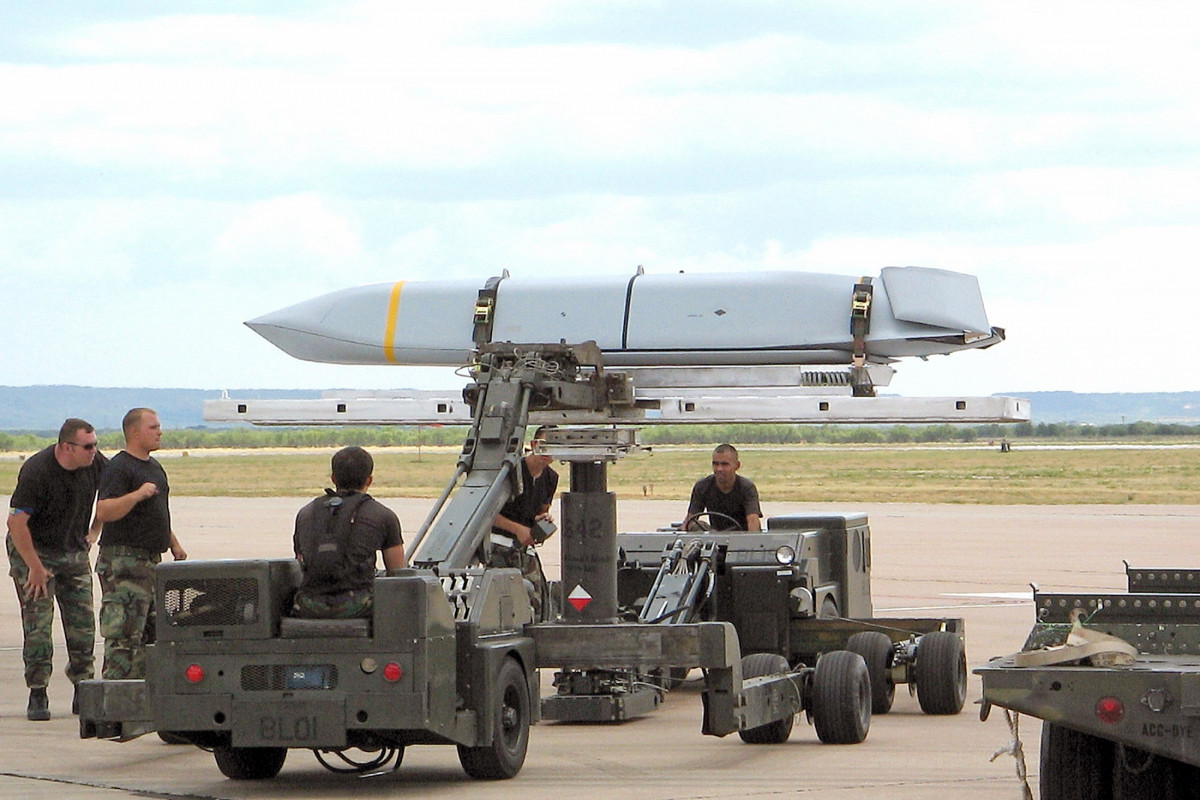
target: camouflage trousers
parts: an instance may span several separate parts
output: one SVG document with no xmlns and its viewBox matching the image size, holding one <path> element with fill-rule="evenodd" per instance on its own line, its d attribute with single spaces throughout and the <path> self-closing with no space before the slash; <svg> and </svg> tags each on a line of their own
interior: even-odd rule
<svg viewBox="0 0 1200 800">
<path fill-rule="evenodd" d="M 549 589 L 540 560 L 535 549 L 520 546 L 509 548 L 497 544 L 493 544 L 487 566 L 505 568 L 514 568 L 520 570 L 524 579 L 533 609 L 535 622 L 543 620 L 548 612 Z"/>
<path fill-rule="evenodd" d="M 94 678 L 95 621 L 93 607 L 93 583 L 87 551 L 58 554 L 39 554 L 39 558 L 52 575 L 47 584 L 48 596 L 31 601 L 25 595 L 25 586 L 30 570 L 8 536 L 6 542 L 10 565 L 10 575 L 15 582 L 21 613 L 23 632 L 23 655 L 26 685 L 30 688 L 47 687 L 52 670 L 53 645 L 52 630 L 55 602 L 59 607 L 68 655 L 67 676 L 73 683 Z"/>
<path fill-rule="evenodd" d="M 304 591 L 298 591 L 295 596 L 291 614 L 296 617 L 314 619 L 366 618 L 372 617 L 373 607 L 373 589 L 367 588 L 347 591 L 333 595 L 311 594 Z"/>
<path fill-rule="evenodd" d="M 154 570 L 162 555 L 141 549 L 117 546 L 101 547 L 96 564 L 96 572 L 100 579 L 102 594 L 99 622 L 100 632 L 105 641 L 102 675 L 103 679 L 138 679 L 146 676 L 146 646 L 155 641 L 156 615 L 154 604 Z"/>
</svg>

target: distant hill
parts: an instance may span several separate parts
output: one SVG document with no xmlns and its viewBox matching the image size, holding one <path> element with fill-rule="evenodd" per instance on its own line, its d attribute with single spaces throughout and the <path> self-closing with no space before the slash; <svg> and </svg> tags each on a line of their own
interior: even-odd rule
<svg viewBox="0 0 1200 800">
<path fill-rule="evenodd" d="M 153 407 L 158 411 L 165 428 L 176 429 L 206 426 L 203 416 L 203 400 L 220 398 L 219 390 L 84 387 L 64 385 L 18 387 L 0 386 L 0 431 L 56 432 L 64 419 L 74 416 L 86 419 L 101 430 L 118 430 L 125 411 L 136 406 Z M 1142 421 L 1200 425 L 1200 392 L 1087 394 L 1063 391 L 1047 392 L 1015 392 L 1001 394 L 1026 398 L 1032 403 L 1034 421 L 1048 423 L 1118 424 Z M 338 394 L 338 390 L 281 390 L 237 389 L 228 392 L 235 399 L 312 399 Z M 420 396 L 430 392 L 397 390 L 405 395 Z"/>
<path fill-rule="evenodd" d="M 165 428 L 176 429 L 203 426 L 203 400 L 221 398 L 221 391 L 188 389 L 110 388 L 59 385 L 19 387 L 0 386 L 0 430 L 8 431 L 53 432 L 55 436 L 64 419 L 71 417 L 83 418 L 101 430 L 119 430 L 123 416 L 132 407 L 151 407 L 157 411 Z M 321 391 L 281 390 L 237 390 L 229 396 L 247 399 L 312 399 L 321 397 Z"/>
<path fill-rule="evenodd" d="M 1099 425 L 1132 423 L 1137 422 L 1174 423 L 1192 425 L 1200 424 L 1200 392 L 1148 393 L 1078 393 L 1066 391 L 1048 392 L 1005 392 L 1001 394 L 1025 398 L 1031 400 L 1034 422 L 1051 423 L 1064 422 Z"/>
</svg>

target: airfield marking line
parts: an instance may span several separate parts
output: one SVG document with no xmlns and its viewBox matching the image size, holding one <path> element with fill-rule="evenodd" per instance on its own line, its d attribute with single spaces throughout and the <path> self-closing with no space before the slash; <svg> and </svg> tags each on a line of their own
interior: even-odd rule
<svg viewBox="0 0 1200 800">
<path fill-rule="evenodd" d="M 55 777 L 25 773 L 9 772 L 0 772 L 0 777 L 39 782 L 123 792 L 128 794 L 167 800 L 224 800 L 221 796 L 204 794 L 168 792 L 170 791 L 134 789 L 117 784 Z"/>
</svg>

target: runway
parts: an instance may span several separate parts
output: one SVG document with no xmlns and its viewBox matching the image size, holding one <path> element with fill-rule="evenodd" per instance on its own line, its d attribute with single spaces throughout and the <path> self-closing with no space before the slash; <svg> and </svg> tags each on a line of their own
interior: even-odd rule
<svg viewBox="0 0 1200 800">
<path fill-rule="evenodd" d="M 1019 798 L 1014 757 L 994 754 L 1013 742 L 999 709 L 983 724 L 977 718 L 978 681 L 972 676 L 964 713 L 954 717 L 926 717 L 901 686 L 892 714 L 874 717 L 868 739 L 861 745 L 826 746 L 801 718 L 786 745 L 748 746 L 735 736 L 719 739 L 701 736 L 700 680 L 690 680 L 649 717 L 615 726 L 542 723 L 532 730 L 528 760 L 515 780 L 493 783 L 471 781 L 463 774 L 453 747 L 411 747 L 398 771 L 370 777 L 337 776 L 325 771 L 308 752 L 292 751 L 279 777 L 267 782 L 235 782 L 222 777 L 209 754 L 194 747 L 165 745 L 153 736 L 122 744 L 78 738 L 78 720 L 69 714 L 70 686 L 62 672 L 65 653 L 57 630 L 55 672 L 49 689 L 53 720 L 36 724 L 25 719 L 26 690 L 22 678 L 20 622 L 12 584 L 0 594 L 0 793 L 6 800 L 98 800 L 137 796 L 167 798 L 369 798 L 373 797 L 508 798 L 519 792 L 524 800 L 700 800 L 735 796 L 747 800 L 784 797 L 859 798 Z M 969 667 L 1019 648 L 1033 622 L 1029 583 L 1048 589 L 1117 591 L 1124 588 L 1123 558 L 1136 566 L 1199 567 L 1200 506 L 1010 506 L 778 503 L 764 509 L 768 515 L 806 511 L 862 511 L 869 515 L 872 533 L 874 603 L 877 615 L 965 617 Z M 251 499 L 179 497 L 171 500 L 175 529 L 192 559 L 290 556 L 293 515 L 304 501 L 294 498 Z M 649 530 L 681 518 L 684 503 L 635 500 L 618 502 L 619 530 Z M 416 530 L 429 509 L 429 500 L 387 499 L 408 533 Z M 1023 717 L 1020 730 L 1031 786 L 1036 790 L 1039 723 Z M 557 576 L 558 554 L 553 538 L 542 553 L 548 572 Z M 551 673 L 544 671 L 543 694 L 550 694 Z"/>
</svg>

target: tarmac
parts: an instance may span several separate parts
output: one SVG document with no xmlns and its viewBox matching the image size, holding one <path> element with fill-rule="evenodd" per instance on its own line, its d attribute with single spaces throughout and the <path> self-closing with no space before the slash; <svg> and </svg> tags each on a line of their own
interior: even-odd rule
<svg viewBox="0 0 1200 800">
<path fill-rule="evenodd" d="M 0 591 L 0 796 L 8 800 L 112 800 L 124 797 L 183 798 L 509 798 L 519 793 L 524 800 L 701 800 L 730 797 L 765 800 L 782 797 L 861 798 L 1019 798 L 1022 791 L 1011 731 L 1000 708 L 985 723 L 978 720 L 979 681 L 971 676 L 965 710 L 955 717 L 926 717 L 901 685 L 891 714 L 875 716 L 867 740 L 860 745 L 823 746 L 801 716 L 787 744 L 747 746 L 736 735 L 720 739 L 701 735 L 701 683 L 698 671 L 652 715 L 617 725 L 542 723 L 533 728 L 525 767 L 512 781 L 472 782 L 461 770 L 454 747 L 409 747 L 398 770 L 365 777 L 331 774 L 306 751 L 291 751 L 279 777 L 259 783 L 224 779 L 208 753 L 191 746 L 168 745 L 151 735 L 126 743 L 78 739 L 78 720 L 69 713 L 71 687 L 62 673 L 64 650 L 58 629 L 55 671 L 50 688 L 52 721 L 26 721 L 19 615 L 14 590 Z M 1197 567 L 1200 506 L 999 506 L 895 504 L 819 505 L 769 504 L 767 515 L 813 511 L 863 511 L 870 516 L 873 546 L 872 573 L 876 616 L 964 617 L 969 667 L 1019 649 L 1033 622 L 1030 583 L 1057 590 L 1123 590 L 1125 560 L 1142 567 Z M 302 498 L 249 499 L 180 497 L 171 500 L 175 529 L 192 559 L 290 556 L 292 520 Z M 619 530 L 651 530 L 682 517 L 683 503 L 635 499 L 618 503 Z M 1019 735 L 1028 780 L 1036 795 L 1040 721 L 1021 717 Z M 388 499 L 408 532 L 416 531 L 429 509 L 429 500 Z M 558 552 L 553 538 L 542 551 L 548 574 L 557 575 Z M 550 670 L 542 672 L 543 696 L 552 693 Z"/>
</svg>

